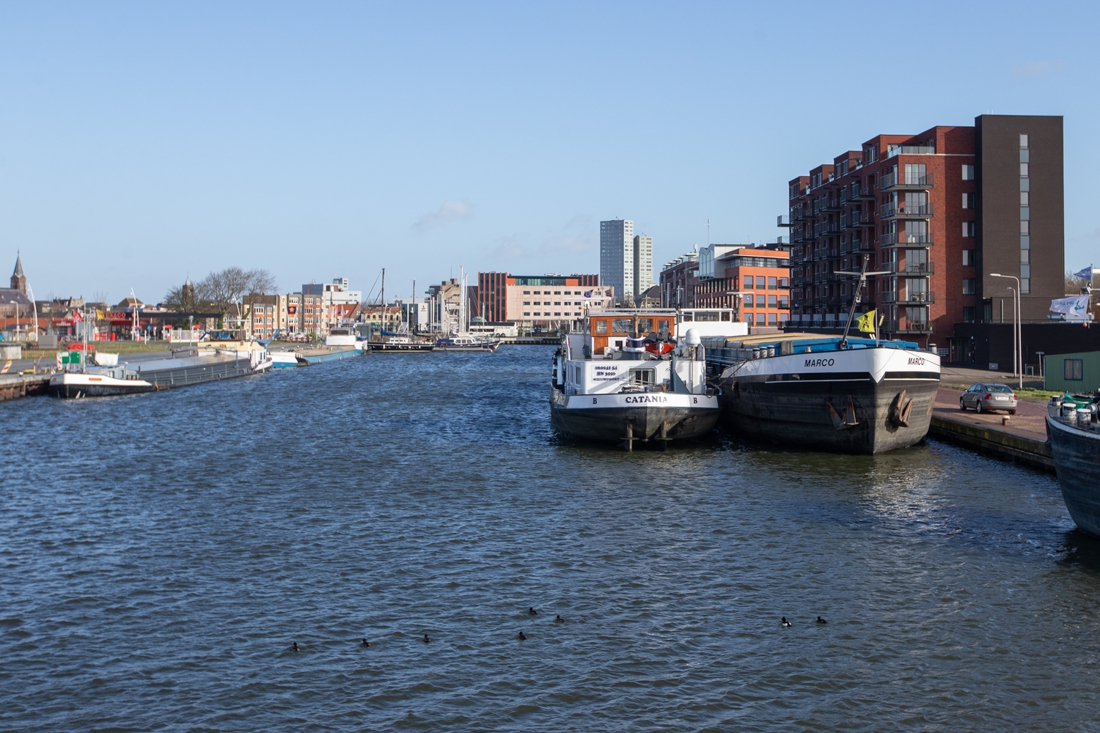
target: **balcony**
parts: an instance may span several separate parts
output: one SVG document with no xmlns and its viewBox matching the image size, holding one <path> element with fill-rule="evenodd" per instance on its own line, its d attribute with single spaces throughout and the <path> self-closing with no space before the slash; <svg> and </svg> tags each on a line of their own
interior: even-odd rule
<svg viewBox="0 0 1100 733">
<path fill-rule="evenodd" d="M 892 320 L 884 322 L 882 330 L 887 333 L 906 334 L 929 334 L 933 333 L 933 324 L 929 322 L 924 323 L 905 320 Z"/>
<path fill-rule="evenodd" d="M 916 306 L 929 305 L 935 302 L 935 294 L 929 291 L 905 294 L 900 294 L 893 292 L 888 292 L 880 294 L 880 301 L 884 304 L 892 304 L 912 306 Z"/>
<path fill-rule="evenodd" d="M 918 220 L 930 218 L 933 214 L 933 207 L 931 203 L 921 205 L 906 207 L 903 205 L 889 204 L 883 205 L 880 209 L 880 215 L 883 220 Z"/>
<path fill-rule="evenodd" d="M 903 173 L 897 174 L 892 172 L 883 175 L 880 182 L 880 190 L 884 192 L 892 190 L 926 190 L 933 187 L 934 174 L 919 175 L 907 175 Z"/>
<path fill-rule="evenodd" d="M 898 155 L 935 155 L 935 146 L 889 146 L 886 159 L 894 157 Z"/>
<path fill-rule="evenodd" d="M 916 235 L 912 235 L 897 233 L 889 233 L 881 236 L 878 241 L 879 245 L 884 248 L 926 248 L 933 246 L 933 238 L 931 234 Z"/>
<path fill-rule="evenodd" d="M 914 277 L 926 276 L 934 274 L 934 263 L 907 264 L 901 263 L 888 263 L 882 267 L 895 275 Z"/>
<path fill-rule="evenodd" d="M 857 201 L 874 200 L 874 193 L 869 187 L 853 186 L 853 190 L 850 196 L 850 201 Z"/>
</svg>

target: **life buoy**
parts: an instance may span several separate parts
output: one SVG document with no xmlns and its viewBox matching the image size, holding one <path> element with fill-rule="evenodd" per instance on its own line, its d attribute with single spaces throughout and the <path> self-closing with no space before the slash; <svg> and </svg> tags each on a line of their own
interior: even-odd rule
<svg viewBox="0 0 1100 733">
<path fill-rule="evenodd" d="M 645 347 L 647 352 L 660 356 L 668 353 L 672 351 L 674 347 L 672 343 L 666 342 L 648 342 Z"/>
</svg>

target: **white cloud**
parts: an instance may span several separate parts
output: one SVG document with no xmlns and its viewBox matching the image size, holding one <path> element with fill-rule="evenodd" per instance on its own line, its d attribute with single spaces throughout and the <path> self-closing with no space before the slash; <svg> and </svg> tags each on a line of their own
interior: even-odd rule
<svg viewBox="0 0 1100 733">
<path fill-rule="evenodd" d="M 1041 60 L 1021 65 L 1014 65 L 1012 71 L 1013 77 L 1019 79 L 1026 78 L 1028 79 L 1041 77 L 1055 72 L 1061 70 L 1066 65 L 1061 61 Z"/>
<path fill-rule="evenodd" d="M 412 226 L 413 230 L 421 234 L 431 229 L 453 222 L 467 219 L 472 215 L 473 205 L 467 202 L 456 200 L 447 200 L 436 211 L 428 213 L 419 218 Z"/>
</svg>

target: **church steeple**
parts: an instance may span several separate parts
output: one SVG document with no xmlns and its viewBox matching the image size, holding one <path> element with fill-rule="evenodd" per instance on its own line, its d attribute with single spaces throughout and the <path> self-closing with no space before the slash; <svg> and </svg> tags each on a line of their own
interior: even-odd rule
<svg viewBox="0 0 1100 733">
<path fill-rule="evenodd" d="M 12 277 L 11 278 L 11 288 L 19 291 L 26 295 L 27 291 L 26 278 L 22 267 L 20 255 L 17 252 L 17 259 Z"/>
</svg>

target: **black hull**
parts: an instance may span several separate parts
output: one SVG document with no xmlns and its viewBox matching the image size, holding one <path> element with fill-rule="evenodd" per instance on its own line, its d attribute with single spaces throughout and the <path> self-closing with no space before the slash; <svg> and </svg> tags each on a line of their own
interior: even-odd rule
<svg viewBox="0 0 1100 733">
<path fill-rule="evenodd" d="M 1097 434 L 1066 427 L 1047 417 L 1047 431 L 1058 480 L 1068 512 L 1079 528 L 1093 535 L 1100 536 L 1100 438 Z"/>
<path fill-rule="evenodd" d="M 937 379 L 885 379 L 876 384 L 869 376 L 865 379 L 835 380 L 775 380 L 738 378 L 723 384 L 723 423 L 739 437 L 812 450 L 862 454 L 873 454 L 914 445 L 923 439 L 929 430 L 932 410 L 939 384 Z"/>
<path fill-rule="evenodd" d="M 570 410 L 551 402 L 551 424 L 554 430 L 568 437 L 604 442 L 624 442 L 628 435 L 634 440 L 645 442 L 652 440 L 662 441 L 685 440 L 699 437 L 712 431 L 716 425 L 719 417 L 720 408 L 642 406 L 636 407 L 612 407 L 596 410 Z"/>
</svg>

